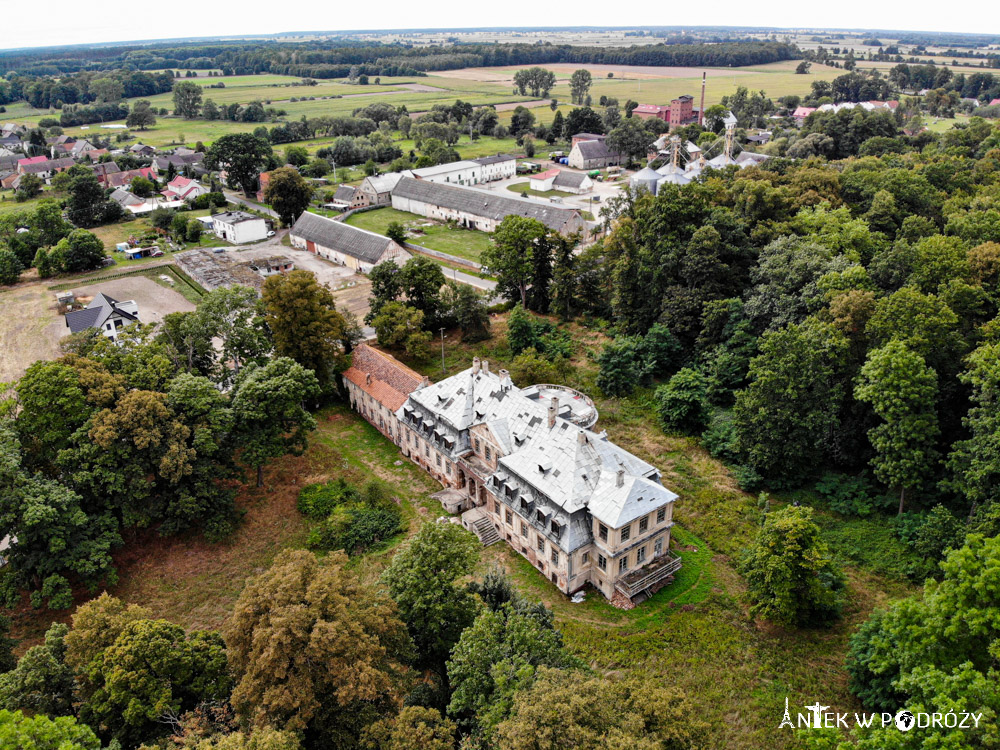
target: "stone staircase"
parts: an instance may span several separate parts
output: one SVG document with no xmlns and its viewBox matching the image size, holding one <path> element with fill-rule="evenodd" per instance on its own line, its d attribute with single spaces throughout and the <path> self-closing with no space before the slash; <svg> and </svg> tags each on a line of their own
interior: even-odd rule
<svg viewBox="0 0 1000 750">
<path fill-rule="evenodd" d="M 501 540 L 501 537 L 492 523 L 487 517 L 482 517 L 473 524 L 473 531 L 480 540 L 484 547 L 489 546 Z"/>
</svg>

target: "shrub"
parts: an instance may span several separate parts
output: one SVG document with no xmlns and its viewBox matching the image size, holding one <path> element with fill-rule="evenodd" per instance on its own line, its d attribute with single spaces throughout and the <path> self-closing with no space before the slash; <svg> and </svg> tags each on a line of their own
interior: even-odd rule
<svg viewBox="0 0 1000 750">
<path fill-rule="evenodd" d="M 331 482 L 320 484 L 311 484 L 303 487 L 299 494 L 297 505 L 299 512 L 312 519 L 322 519 L 327 517 L 339 506 L 346 503 L 354 503 L 360 499 L 357 490 L 341 478 Z"/>
<path fill-rule="evenodd" d="M 728 463 L 734 463 L 738 458 L 736 443 L 736 431 L 729 412 L 719 412 L 711 421 L 708 427 L 702 434 L 702 442 L 704 447 L 713 457 Z"/>
<path fill-rule="evenodd" d="M 850 476 L 832 473 L 827 473 L 816 483 L 815 490 L 820 497 L 827 501 L 832 510 L 845 516 L 867 517 L 877 508 L 886 506 L 886 500 L 891 505 L 893 501 L 877 494 L 865 476 Z"/>
<path fill-rule="evenodd" d="M 658 387 L 655 393 L 660 418 L 665 430 L 679 430 L 692 435 L 704 431 L 710 418 L 710 411 L 707 399 L 707 385 L 704 376 L 696 370 L 685 368 L 674 375 L 668 383 Z"/>
<path fill-rule="evenodd" d="M 328 551 L 342 549 L 350 555 L 363 553 L 376 544 L 398 533 L 402 526 L 401 512 L 395 506 L 379 508 L 366 507 L 362 503 L 349 506 L 341 506 L 311 530 L 308 542 L 310 548 Z"/>
</svg>

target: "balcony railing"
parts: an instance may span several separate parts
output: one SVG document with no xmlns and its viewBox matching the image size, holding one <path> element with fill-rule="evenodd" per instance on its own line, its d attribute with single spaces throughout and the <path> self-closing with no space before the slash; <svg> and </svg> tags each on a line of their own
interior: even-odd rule
<svg viewBox="0 0 1000 750">
<path fill-rule="evenodd" d="M 668 551 L 643 568 L 636 570 L 621 578 L 616 583 L 616 588 L 630 598 L 645 591 L 676 573 L 682 567 L 682 559 L 672 551 Z"/>
</svg>

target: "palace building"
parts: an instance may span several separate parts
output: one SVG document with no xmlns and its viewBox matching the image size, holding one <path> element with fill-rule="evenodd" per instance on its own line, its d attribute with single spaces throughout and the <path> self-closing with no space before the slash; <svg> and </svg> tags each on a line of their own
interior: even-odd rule
<svg viewBox="0 0 1000 750">
<path fill-rule="evenodd" d="M 487 544 L 502 540 L 522 555 L 564 593 L 571 594 L 590 584 L 618 605 L 631 606 L 672 580 L 681 560 L 669 549 L 675 494 L 662 485 L 659 470 L 608 440 L 606 433 L 591 430 L 598 416 L 592 402 L 585 395 L 563 386 L 537 385 L 522 389 L 515 387 L 506 370 L 492 373 L 488 362 L 474 359 L 472 367 L 434 384 L 382 352 L 363 344 L 355 349 L 352 366 L 343 374 L 352 406 L 398 446 L 405 456 L 436 478 L 446 489 L 438 495 L 449 512 L 461 514 L 462 523 Z"/>
</svg>

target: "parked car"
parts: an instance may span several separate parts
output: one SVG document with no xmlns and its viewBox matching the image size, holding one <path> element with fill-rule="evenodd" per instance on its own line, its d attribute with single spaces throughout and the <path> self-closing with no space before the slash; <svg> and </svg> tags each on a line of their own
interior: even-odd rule
<svg viewBox="0 0 1000 750">
<path fill-rule="evenodd" d="M 273 230 L 271 230 L 267 232 L 267 237 L 270 237 L 268 238 L 275 236 L 275 231 Z"/>
<path fill-rule="evenodd" d="M 218 253 L 223 253 L 226 249 L 223 247 L 217 247 L 213 249 L 213 253 L 220 254 Z"/>
</svg>

